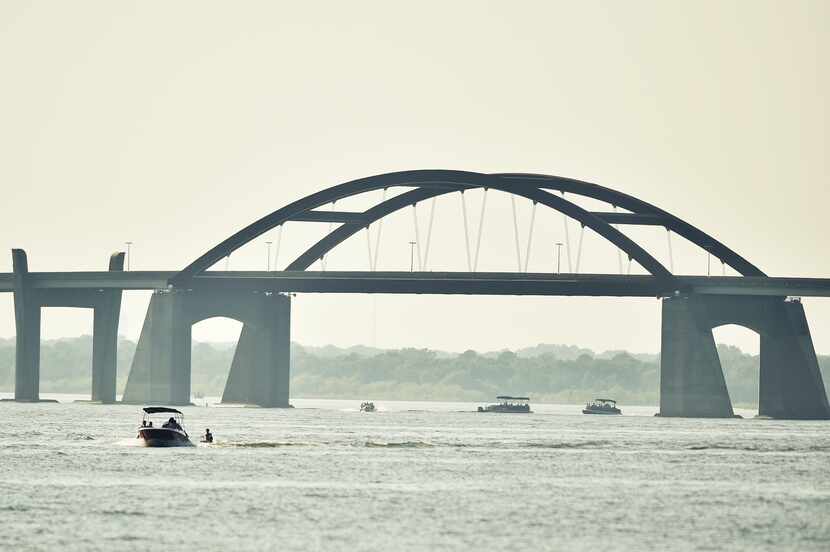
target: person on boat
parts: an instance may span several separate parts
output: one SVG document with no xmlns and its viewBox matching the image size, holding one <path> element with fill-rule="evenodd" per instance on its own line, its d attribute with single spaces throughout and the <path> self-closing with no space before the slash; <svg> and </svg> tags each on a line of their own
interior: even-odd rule
<svg viewBox="0 0 830 552">
<path fill-rule="evenodd" d="M 176 421 L 173 417 L 168 418 L 170 419 L 161 427 L 166 428 L 179 430 L 183 429 L 181 427 Z"/>
<path fill-rule="evenodd" d="M 147 427 L 147 423 L 146 420 L 142 420 L 142 427 Z"/>
<path fill-rule="evenodd" d="M 213 436 L 209 428 L 207 428 L 204 437 L 204 442 L 208 443 L 212 443 L 213 441 Z"/>
</svg>

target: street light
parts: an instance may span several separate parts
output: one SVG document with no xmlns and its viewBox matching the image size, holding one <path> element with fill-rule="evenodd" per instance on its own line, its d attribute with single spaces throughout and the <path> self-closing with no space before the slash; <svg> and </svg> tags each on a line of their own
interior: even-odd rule
<svg viewBox="0 0 830 552">
<path fill-rule="evenodd" d="M 127 247 L 126 266 L 127 264 L 126 270 L 128 271 L 130 270 L 131 252 L 131 247 L 133 243 L 132 241 L 126 241 L 125 243 Z"/>
<path fill-rule="evenodd" d="M 270 264 L 271 246 L 273 242 L 271 241 L 266 241 L 267 249 L 266 270 L 266 271 L 270 271 Z"/>
<path fill-rule="evenodd" d="M 409 241 L 411 251 L 410 258 L 411 256 L 411 261 L 410 272 L 414 272 L 414 247 L 417 243 L 414 241 Z"/>
<path fill-rule="evenodd" d="M 556 242 L 555 245 L 557 249 L 557 268 L 556 273 L 560 275 L 561 269 L 560 271 L 561 265 L 561 249 L 563 245 L 564 244 L 560 242 Z"/>
</svg>

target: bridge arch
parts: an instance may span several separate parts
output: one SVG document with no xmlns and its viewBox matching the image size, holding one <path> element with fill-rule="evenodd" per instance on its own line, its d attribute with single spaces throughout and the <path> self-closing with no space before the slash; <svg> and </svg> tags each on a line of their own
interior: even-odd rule
<svg viewBox="0 0 830 552">
<path fill-rule="evenodd" d="M 364 212 L 369 222 L 362 225 L 344 225 L 332 232 L 306 251 L 288 266 L 286 270 L 304 270 L 343 241 L 370 223 L 378 220 L 396 211 L 423 200 L 453 192 L 478 188 L 494 189 L 529 199 L 535 202 L 565 214 L 598 233 L 638 262 L 652 274 L 658 277 L 668 278 L 672 275 L 659 261 L 621 232 L 592 213 L 569 201 L 538 188 L 523 186 L 519 187 L 506 184 L 496 178 L 486 184 L 469 185 L 462 188 L 448 189 L 417 189 L 392 198 Z"/>
<path fill-rule="evenodd" d="M 599 234 L 659 279 L 669 279 L 673 276 L 670 271 L 638 244 L 614 227 L 612 223 L 661 225 L 705 249 L 743 275 L 764 276 L 762 271 L 714 238 L 686 222 L 648 203 L 623 193 L 591 183 L 556 176 L 515 173 L 486 174 L 467 171 L 429 169 L 387 173 L 354 180 L 325 189 L 293 202 L 248 225 L 212 248 L 171 278 L 169 282 L 174 287 L 182 286 L 237 249 L 273 228 L 293 220 L 343 223 L 290 263 L 286 270 L 304 270 L 347 238 L 376 221 L 406 206 L 452 192 L 479 188 L 494 189 L 525 198 L 562 213 Z M 391 187 L 408 187 L 413 189 L 386 200 L 363 212 L 323 212 L 315 209 L 344 198 Z M 588 211 L 565 198 L 566 193 L 595 199 L 626 209 L 629 213 L 601 213 Z M 560 192 L 561 196 L 555 195 L 552 191 Z"/>
<path fill-rule="evenodd" d="M 584 181 L 563 177 L 547 175 L 516 173 L 500 173 L 499 176 L 512 182 L 529 181 L 538 183 L 541 187 L 599 200 L 626 209 L 632 213 L 645 216 L 651 219 L 650 224 L 658 224 L 676 233 L 709 252 L 744 276 L 767 276 L 760 269 L 713 237 L 685 221 L 649 203 L 619 191 Z"/>
</svg>

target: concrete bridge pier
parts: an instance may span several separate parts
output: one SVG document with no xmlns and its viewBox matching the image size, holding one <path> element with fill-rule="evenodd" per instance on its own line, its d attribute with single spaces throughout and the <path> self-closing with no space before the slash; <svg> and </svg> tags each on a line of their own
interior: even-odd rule
<svg viewBox="0 0 830 552">
<path fill-rule="evenodd" d="M 185 405 L 190 403 L 191 391 L 191 330 L 194 323 L 213 317 L 228 317 L 242 322 L 243 326 L 223 396 L 223 402 L 241 403 L 272 407 L 288 407 L 290 364 L 290 297 L 276 293 L 233 290 L 199 290 L 171 289 L 155 291 L 152 296 L 134 357 L 123 399 L 126 403 Z"/>
<path fill-rule="evenodd" d="M 122 402 L 185 405 L 190 403 L 190 358 L 191 326 L 184 312 L 186 298 L 183 293 L 165 290 L 157 290 L 152 295 L 136 349 Z"/>
<path fill-rule="evenodd" d="M 39 401 L 41 307 L 61 307 L 90 308 L 94 310 L 92 382 L 91 396 L 93 401 L 109 403 L 116 402 L 117 341 L 121 299 L 121 290 L 74 289 L 70 287 L 53 289 L 38 289 L 33 286 L 25 251 L 21 249 L 12 249 L 14 277 L 14 295 L 16 334 L 15 384 L 15 401 Z M 124 263 L 124 252 L 119 252 L 112 255 L 109 262 L 109 271 L 122 271 Z"/>
<path fill-rule="evenodd" d="M 21 249 L 13 249 L 12 254 L 14 281 L 14 307 L 16 331 L 15 384 L 14 396 L 16 401 L 39 401 L 40 340 L 41 320 L 40 305 L 36 291 L 32 288 L 29 274 L 27 256 L 25 251 Z"/>
<path fill-rule="evenodd" d="M 759 394 L 759 415 L 790 419 L 830 419 L 830 407 L 802 302 L 790 301 L 777 304 L 771 311 L 768 325 L 761 337 Z"/>
<path fill-rule="evenodd" d="M 777 297 L 719 296 L 679 296 L 663 299 L 662 316 L 660 387 L 660 415 L 688 417 L 730 417 L 734 415 L 712 333 L 713 328 L 727 324 L 743 325 L 759 333 L 761 337 L 759 415 L 790 419 L 830 419 L 830 408 L 802 304 Z"/>
<path fill-rule="evenodd" d="M 98 290 L 93 297 L 93 346 L 92 385 L 91 400 L 105 403 L 114 403 L 116 398 L 117 358 L 118 336 L 122 295 L 121 290 Z M 125 259 L 124 253 L 120 252 L 112 255 L 109 262 L 109 271 L 123 271 Z"/>
<path fill-rule="evenodd" d="M 244 324 L 236 350 L 222 398 L 222 403 L 237 403 L 254 404 L 266 407 L 289 407 L 290 365 L 290 296 L 274 294 L 263 298 L 258 324 Z"/>
</svg>

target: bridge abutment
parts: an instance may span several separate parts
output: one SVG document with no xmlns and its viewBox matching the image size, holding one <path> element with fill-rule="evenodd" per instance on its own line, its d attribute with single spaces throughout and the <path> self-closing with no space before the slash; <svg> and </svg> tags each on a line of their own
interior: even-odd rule
<svg viewBox="0 0 830 552">
<path fill-rule="evenodd" d="M 669 297 L 663 300 L 661 346 L 660 391 L 660 416 L 731 417 L 733 412 L 712 332 L 712 328 L 727 324 L 736 324 L 755 330 L 761 337 L 759 388 L 759 414 L 772 417 L 794 419 L 830 419 L 830 408 L 802 304 L 777 297 L 719 296 L 691 296 Z"/>
<path fill-rule="evenodd" d="M 240 403 L 271 407 L 288 407 L 290 365 L 290 298 L 280 294 L 233 290 L 157 290 L 152 296 L 138 344 L 123 399 L 127 403 L 155 403 L 177 405 L 189 404 L 191 392 L 191 339 L 192 325 L 202 320 L 213 317 L 228 317 L 244 323 L 223 396 L 223 402 Z"/>
</svg>

